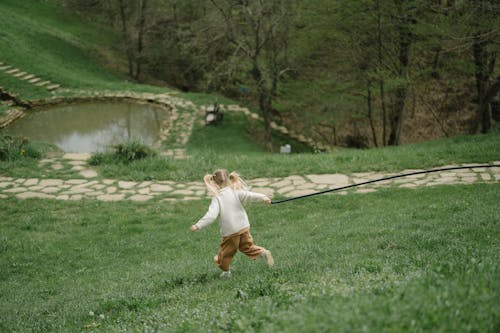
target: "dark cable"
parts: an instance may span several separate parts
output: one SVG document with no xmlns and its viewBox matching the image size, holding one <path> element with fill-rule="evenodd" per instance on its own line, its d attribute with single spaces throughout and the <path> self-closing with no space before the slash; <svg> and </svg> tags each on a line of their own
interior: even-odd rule
<svg viewBox="0 0 500 333">
<path fill-rule="evenodd" d="M 500 164 L 481 164 L 477 165 L 461 166 L 454 167 L 450 167 L 434 169 L 419 171 L 391 176 L 374 180 L 372 180 L 356 184 L 353 184 L 337 188 L 329 189 L 317 192 L 299 196 L 295 197 L 288 198 L 276 201 L 272 201 L 271 204 L 278 204 L 286 202 L 305 198 L 309 197 L 342 190 L 350 188 L 364 185 L 377 182 L 414 175 L 421 174 L 443 171 L 455 170 L 462 169 L 483 168 L 500 167 Z"/>
</svg>

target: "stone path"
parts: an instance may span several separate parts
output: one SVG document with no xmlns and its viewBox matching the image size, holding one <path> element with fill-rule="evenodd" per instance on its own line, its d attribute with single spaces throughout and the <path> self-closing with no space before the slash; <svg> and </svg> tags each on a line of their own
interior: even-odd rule
<svg viewBox="0 0 500 333">
<path fill-rule="evenodd" d="M 19 199 L 37 198 L 61 200 L 80 200 L 84 199 L 106 201 L 113 201 L 126 200 L 138 202 L 153 201 L 179 201 L 205 199 L 209 195 L 202 181 L 186 182 L 164 181 L 145 181 L 137 182 L 98 178 L 98 174 L 86 164 L 87 154 L 66 154 L 63 158 L 64 162 L 60 159 L 48 159 L 40 161 L 41 165 L 47 165 L 53 169 L 62 168 L 66 164 L 70 165 L 74 171 L 80 172 L 81 178 L 68 179 L 16 178 L 0 176 L 0 199 L 15 197 Z M 396 174 L 369 172 L 362 173 L 310 175 L 252 179 L 247 181 L 253 191 L 264 193 L 271 197 L 293 197 L 342 186 L 359 183 L 390 176 Z M 500 181 L 500 166 L 490 168 L 473 168 L 416 175 L 367 185 L 348 190 L 355 193 L 366 193 L 389 187 L 410 188 L 439 185 L 454 184 L 490 183 Z M 407 173 L 422 170 L 405 170 L 400 173 Z M 349 191 L 341 191 L 336 194 L 347 194 Z M 500 165 L 500 161 L 495 161 L 494 165 Z M 472 164 L 465 164 L 464 166 L 472 166 Z"/>
<path fill-rule="evenodd" d="M 301 133 L 288 129 L 284 126 L 280 125 L 273 121 L 271 121 L 270 126 L 273 130 L 280 132 L 285 135 L 302 143 L 306 144 L 315 149 L 322 151 L 327 151 L 331 148 L 321 142 L 317 142 L 312 139 L 305 136 Z M 257 120 L 264 121 L 263 117 L 256 113 L 251 112 L 248 108 L 242 107 L 238 105 L 220 105 L 221 109 L 224 110 L 236 112 L 241 112 L 245 114 L 248 118 Z"/>
</svg>

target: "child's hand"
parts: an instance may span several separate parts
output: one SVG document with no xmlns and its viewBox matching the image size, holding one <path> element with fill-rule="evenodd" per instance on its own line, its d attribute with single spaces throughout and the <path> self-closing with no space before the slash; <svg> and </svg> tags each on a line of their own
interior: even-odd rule
<svg viewBox="0 0 500 333">
<path fill-rule="evenodd" d="M 192 225 L 190 228 L 190 231 L 194 232 L 198 230 L 198 227 L 196 225 Z"/>
<path fill-rule="evenodd" d="M 266 196 L 263 200 L 265 204 L 271 204 L 271 199 Z"/>
</svg>

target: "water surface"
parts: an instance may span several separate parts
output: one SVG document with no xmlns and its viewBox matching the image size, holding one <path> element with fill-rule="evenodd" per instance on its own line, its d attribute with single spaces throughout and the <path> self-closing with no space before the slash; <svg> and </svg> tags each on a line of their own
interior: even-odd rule
<svg viewBox="0 0 500 333">
<path fill-rule="evenodd" d="M 55 106 L 42 110 L 29 112 L 25 117 L 17 120 L 1 132 L 3 134 L 23 136 L 35 141 L 43 141 L 55 144 L 65 152 L 86 153 L 105 151 L 111 145 L 132 140 L 136 140 L 151 146 L 157 144 L 160 139 L 159 134 L 162 125 L 171 114 L 168 110 L 154 105 L 125 102 L 88 102 L 86 103 Z"/>
</svg>

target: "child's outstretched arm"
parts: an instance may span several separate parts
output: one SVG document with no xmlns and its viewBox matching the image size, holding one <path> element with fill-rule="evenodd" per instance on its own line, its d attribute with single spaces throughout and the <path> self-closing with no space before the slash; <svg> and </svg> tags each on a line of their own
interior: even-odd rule
<svg viewBox="0 0 500 333">
<path fill-rule="evenodd" d="M 190 230 L 193 232 L 201 229 L 211 224 L 215 221 L 219 214 L 220 208 L 219 209 L 219 204 L 215 196 L 212 200 L 212 201 L 206 214 L 195 224 L 190 227 Z"/>
<path fill-rule="evenodd" d="M 271 204 L 271 199 L 269 198 L 265 195 L 261 193 L 253 192 L 245 190 L 241 190 L 237 191 L 238 196 L 241 202 L 257 202 L 262 201 L 266 204 Z"/>
</svg>

